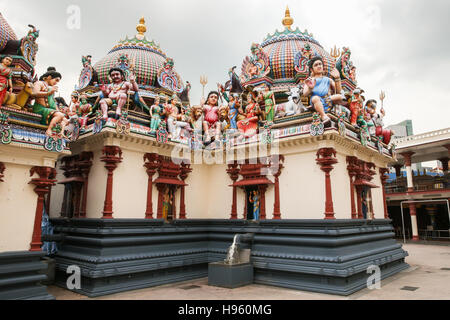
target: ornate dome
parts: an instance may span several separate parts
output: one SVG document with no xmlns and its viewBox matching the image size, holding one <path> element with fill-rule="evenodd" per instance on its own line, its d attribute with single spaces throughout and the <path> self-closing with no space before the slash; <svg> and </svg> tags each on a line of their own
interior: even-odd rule
<svg viewBox="0 0 450 320">
<path fill-rule="evenodd" d="M 290 29 L 293 22 L 288 8 L 286 8 L 285 17 L 282 22 L 286 29 L 281 32 L 276 31 L 275 33 L 266 37 L 261 45 L 262 50 L 266 53 L 269 58 L 269 65 L 271 69 L 269 76 L 275 80 L 282 79 L 293 79 L 298 72 L 301 78 L 306 78 L 308 74 L 307 68 L 303 68 L 301 61 L 302 56 L 307 55 L 309 50 L 314 55 L 320 55 L 324 60 L 324 69 L 328 76 L 335 64 L 334 60 L 313 37 L 313 36 L 306 31 L 302 32 L 297 28 L 294 30 Z"/>
<path fill-rule="evenodd" d="M 93 68 L 98 73 L 98 79 L 100 83 L 109 83 L 108 73 L 110 69 L 119 65 L 125 59 L 125 63 L 129 63 L 129 68 L 134 71 L 137 83 L 144 88 L 161 86 L 176 92 L 181 92 L 183 85 L 180 77 L 172 69 L 172 73 L 176 75 L 170 84 L 171 88 L 167 88 L 165 84 L 158 80 L 159 75 L 166 65 L 169 59 L 173 66 L 173 61 L 169 58 L 166 55 L 154 41 L 149 41 L 144 35 L 146 30 L 144 18 L 141 18 L 140 22 L 137 27 L 138 34 L 134 37 L 130 39 L 127 37 L 112 48 L 107 55 L 96 63 Z"/>
<path fill-rule="evenodd" d="M 253 57 L 247 57 L 244 61 L 242 69 L 244 75 L 240 77 L 243 83 L 258 83 L 257 79 L 267 75 L 274 84 L 287 85 L 291 83 L 295 83 L 300 79 L 308 78 L 309 72 L 307 65 L 308 60 L 313 56 L 318 55 L 322 57 L 324 61 L 324 69 L 328 77 L 335 64 L 335 60 L 323 48 L 318 41 L 315 40 L 312 35 L 306 31 L 302 32 L 297 28 L 294 30 L 290 29 L 293 22 L 288 8 L 286 7 L 285 16 L 282 22 L 285 27 L 285 31 L 279 32 L 278 30 L 273 34 L 268 34 L 261 45 L 253 44 L 252 49 Z M 252 70 L 252 62 L 260 68 Z M 259 49 L 263 53 L 258 53 Z M 267 66 L 264 65 L 267 61 Z"/>
<path fill-rule="evenodd" d="M 1 13 L 0 14 L 0 52 L 4 49 L 6 45 L 9 40 L 17 40 L 17 37 L 13 30 L 8 23 Z"/>
</svg>

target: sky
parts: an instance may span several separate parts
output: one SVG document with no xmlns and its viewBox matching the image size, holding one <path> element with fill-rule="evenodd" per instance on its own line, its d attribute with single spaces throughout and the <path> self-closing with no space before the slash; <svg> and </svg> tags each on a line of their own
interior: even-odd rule
<svg viewBox="0 0 450 320">
<path fill-rule="evenodd" d="M 0 10 L 20 39 L 29 31 L 28 24 L 34 24 L 40 31 L 36 70 L 39 76 L 50 66 L 54 66 L 63 76 L 59 86 L 59 94 L 68 101 L 81 70 L 81 56 L 91 54 L 93 64 L 102 58 L 121 39 L 134 36 L 139 18 L 145 17 L 147 29 L 146 35 L 147 39 L 156 41 L 164 52 L 175 60 L 175 68 L 183 80 L 191 83 L 191 104 L 198 104 L 203 92 L 199 81 L 201 75 L 207 75 L 208 81 L 205 91 L 216 89 L 216 82 L 224 83 L 228 79 L 227 70 L 236 65 L 238 72 L 245 56 L 249 55 L 252 42 L 261 43 L 268 33 L 285 30 L 281 23 L 287 5 L 294 20 L 293 28 L 307 29 L 328 53 L 332 47 L 349 47 L 352 52 L 351 60 L 357 68 L 358 85 L 365 90 L 365 99 L 377 99 L 381 90 L 386 92 L 384 107 L 386 112 L 385 125 L 395 124 L 406 119 L 412 119 L 415 134 L 450 127 L 450 113 L 448 104 L 450 99 L 450 42 L 447 37 L 450 30 L 450 1 L 446 0 L 317 0 L 313 1 L 295 0 L 188 0 L 105 1 L 67 0 L 0 0 Z"/>
</svg>

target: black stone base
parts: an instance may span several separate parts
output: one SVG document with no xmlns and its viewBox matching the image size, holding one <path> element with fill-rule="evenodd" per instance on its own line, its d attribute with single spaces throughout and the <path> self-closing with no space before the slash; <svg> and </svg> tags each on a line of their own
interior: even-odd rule
<svg viewBox="0 0 450 320">
<path fill-rule="evenodd" d="M 208 285 L 229 288 L 235 288 L 247 285 L 252 284 L 254 275 L 253 272 L 253 267 L 250 263 L 231 265 L 226 264 L 223 262 L 216 262 L 214 263 L 210 263 L 208 267 Z"/>
<path fill-rule="evenodd" d="M 56 231 L 66 235 L 56 257 L 56 284 L 66 288 L 67 270 L 68 265 L 78 265 L 81 269 L 81 289 L 75 291 L 91 297 L 204 277 L 208 276 L 208 263 L 223 261 L 236 233 L 254 233 L 252 243 L 245 244 L 251 251 L 251 262 L 254 267 L 254 283 L 341 295 L 348 295 L 366 287 L 368 277 L 367 268 L 373 265 L 380 266 L 382 279 L 408 268 L 404 258 L 408 255 L 394 239 L 393 229 L 390 220 L 265 220 L 254 222 L 243 220 L 177 220 L 165 224 L 163 220 L 134 219 L 51 219 Z"/>
<path fill-rule="evenodd" d="M 55 298 L 51 295 L 46 292 L 46 286 L 42 285 L 41 282 L 47 280 L 47 275 L 39 273 L 47 268 L 46 264 L 41 262 L 41 258 L 45 256 L 44 252 L 15 251 L 13 252 L 8 252 L 0 253 L 0 300 L 14 300 L 18 299 L 23 300 L 50 300 Z"/>
</svg>

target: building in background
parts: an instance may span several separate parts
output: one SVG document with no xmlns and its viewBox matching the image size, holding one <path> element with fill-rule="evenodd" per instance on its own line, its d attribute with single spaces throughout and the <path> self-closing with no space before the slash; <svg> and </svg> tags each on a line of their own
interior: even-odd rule
<svg viewBox="0 0 450 320">
<path fill-rule="evenodd" d="M 396 145 L 397 161 L 392 164 L 392 169 L 396 173 L 390 173 L 390 177 L 385 188 L 389 215 L 392 220 L 398 237 L 403 237 L 401 206 L 403 202 L 403 215 L 406 237 L 415 240 L 423 239 L 444 240 L 450 240 L 449 228 L 450 230 L 448 201 L 450 197 L 449 168 L 448 164 L 450 156 L 450 128 L 394 139 L 392 143 Z M 414 165 L 431 161 L 438 161 L 442 167 L 421 169 L 418 165 L 415 169 Z"/>
</svg>

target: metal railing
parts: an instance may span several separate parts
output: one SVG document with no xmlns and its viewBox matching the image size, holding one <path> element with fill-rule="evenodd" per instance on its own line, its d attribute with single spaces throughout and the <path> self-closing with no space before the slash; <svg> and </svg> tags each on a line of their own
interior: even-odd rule
<svg viewBox="0 0 450 320">
<path fill-rule="evenodd" d="M 422 239 L 426 240 L 430 240 L 441 239 L 450 240 L 450 230 L 419 230 L 419 237 Z"/>
</svg>

